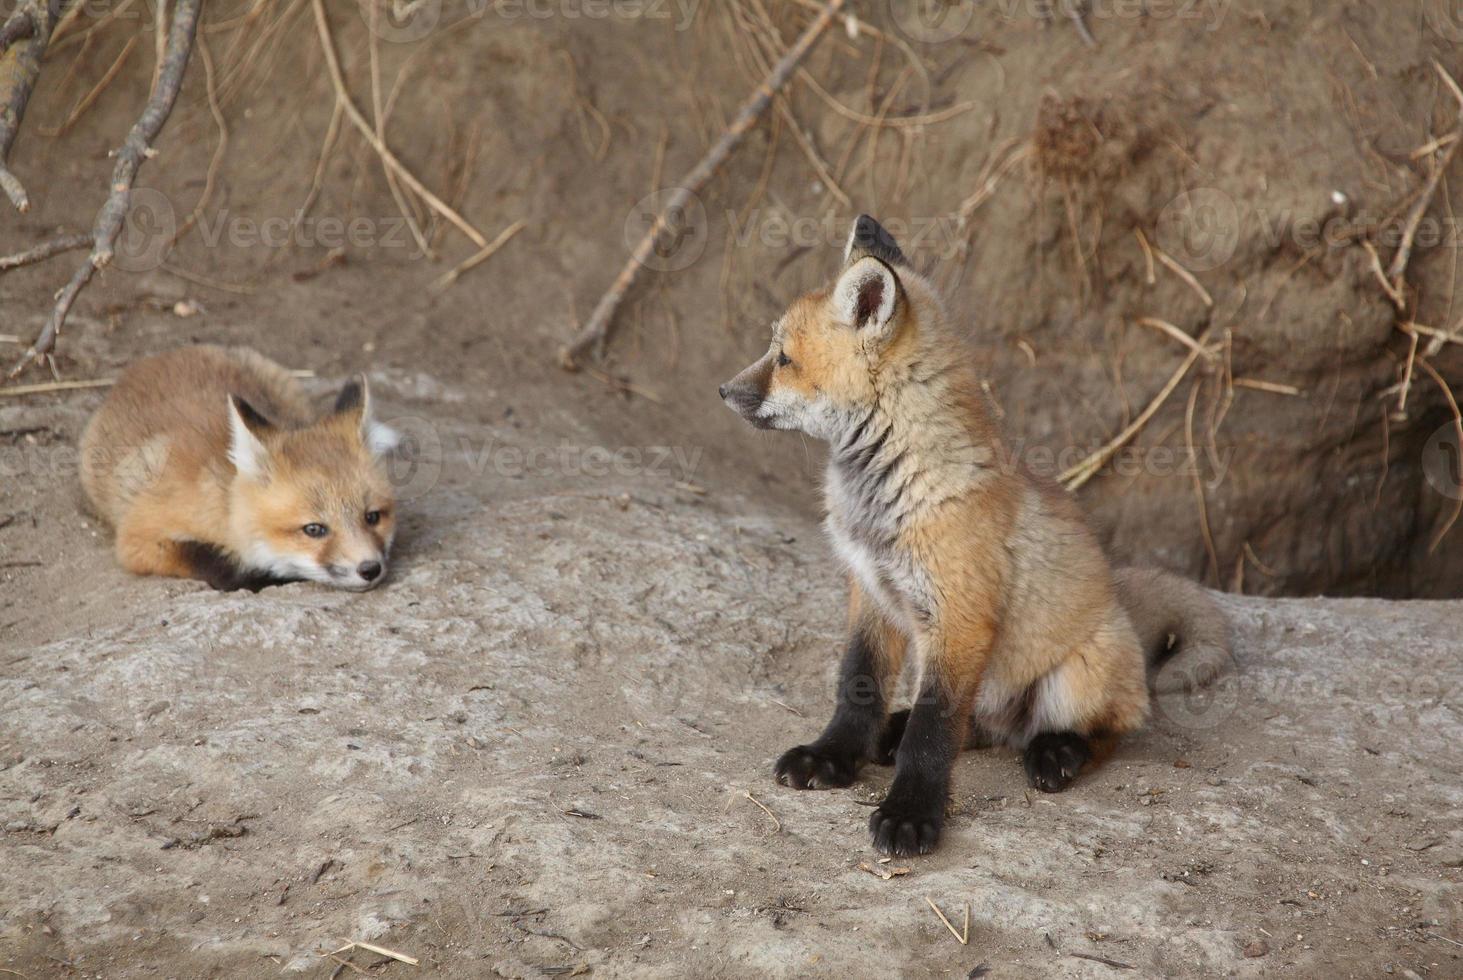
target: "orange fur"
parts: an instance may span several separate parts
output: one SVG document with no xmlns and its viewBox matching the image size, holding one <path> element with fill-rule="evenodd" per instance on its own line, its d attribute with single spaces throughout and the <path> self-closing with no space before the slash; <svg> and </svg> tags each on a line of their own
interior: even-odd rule
<svg viewBox="0 0 1463 980">
<path fill-rule="evenodd" d="M 298 385 L 284 368 L 247 349 L 196 345 L 141 360 L 127 370 L 87 426 L 81 441 L 81 481 L 97 513 L 116 529 L 118 562 L 134 574 L 216 578 L 196 561 L 198 545 L 208 547 L 243 577 L 310 578 L 349 588 L 365 588 L 379 580 L 394 532 L 393 493 L 370 443 L 369 397 L 362 387 L 353 405 L 318 419 Z M 235 425 L 230 397 L 241 400 L 251 422 Z M 383 566 L 367 581 L 359 570 L 370 561 Z M 317 539 L 304 532 L 307 525 L 321 525 L 327 532 Z M 242 452 L 252 470 L 243 474 L 233 458 Z"/>
<path fill-rule="evenodd" d="M 925 848 L 939 821 L 912 803 L 918 781 L 926 797 L 947 777 L 913 772 L 964 742 L 972 721 L 983 737 L 1027 750 L 1028 774 L 1045 767 L 1062 786 L 1075 774 L 1060 758 L 1084 760 L 1104 754 L 1116 737 L 1141 727 L 1149 711 L 1147 664 L 1156 644 L 1189 625 L 1209 649 L 1228 651 L 1222 618 L 1199 589 L 1186 589 L 1167 577 L 1126 575 L 1119 584 L 1073 499 L 1011 462 L 960 329 L 951 323 L 933 283 L 910 267 L 879 225 L 865 217 L 856 223 L 842 273 L 832 286 L 795 299 L 775 325 L 768 352 L 721 389 L 722 399 L 757 427 L 799 430 L 831 444 L 826 491 L 828 535 L 854 578 L 850 607 L 855 646 L 844 670 L 867 669 L 867 637 L 901 635 L 910 646 L 921 695 L 908 723 L 923 747 L 904 754 L 888 801 L 875 818 L 875 843 L 899 853 Z M 840 688 L 840 709 L 819 741 L 793 750 L 779 761 L 778 774 L 792 785 L 811 786 L 855 770 L 866 740 L 856 728 L 870 723 Z M 875 655 L 875 680 L 887 690 L 894 658 Z M 1062 757 L 1063 745 L 1078 745 L 1079 754 Z"/>
</svg>

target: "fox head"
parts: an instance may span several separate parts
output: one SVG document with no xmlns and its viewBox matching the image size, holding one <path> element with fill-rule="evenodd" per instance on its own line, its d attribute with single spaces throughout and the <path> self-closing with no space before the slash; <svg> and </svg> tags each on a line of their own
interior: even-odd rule
<svg viewBox="0 0 1463 980">
<path fill-rule="evenodd" d="M 352 590 L 370 590 L 384 578 L 395 527 L 394 496 L 380 460 L 396 443 L 396 432 L 373 420 L 368 385 L 363 374 L 342 390 L 330 415 L 302 430 L 277 427 L 241 398 L 229 395 L 230 455 L 236 474 L 232 487 L 230 521 L 235 550 L 249 566 L 286 578 L 306 579 Z"/>
<path fill-rule="evenodd" d="M 724 402 L 757 428 L 795 430 L 832 442 L 864 420 L 885 386 L 897 384 L 906 367 L 912 367 L 920 336 L 944 323 L 943 309 L 932 285 L 909 265 L 895 240 L 873 218 L 862 214 L 855 222 L 844 252 L 843 269 L 834 284 L 796 299 L 774 325 L 772 341 L 766 354 L 718 389 Z"/>
</svg>

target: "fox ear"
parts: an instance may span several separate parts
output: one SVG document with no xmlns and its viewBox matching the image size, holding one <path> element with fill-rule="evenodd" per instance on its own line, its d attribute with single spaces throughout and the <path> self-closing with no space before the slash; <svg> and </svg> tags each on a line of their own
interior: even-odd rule
<svg viewBox="0 0 1463 980">
<path fill-rule="evenodd" d="M 891 266 L 906 265 L 906 260 L 899 246 L 891 234 L 869 215 L 863 213 L 854 222 L 844 251 L 844 261 L 846 265 L 868 256 L 876 258 Z"/>
<path fill-rule="evenodd" d="M 357 426 L 363 443 L 373 455 L 382 455 L 394 449 L 399 442 L 399 434 L 393 429 L 375 420 L 373 416 L 369 385 L 366 375 L 362 373 L 351 380 L 342 390 L 337 398 L 334 411 L 339 416 L 346 416 Z"/>
<path fill-rule="evenodd" d="M 833 291 L 833 301 L 837 315 L 841 321 L 860 331 L 868 330 L 881 335 L 887 332 L 893 320 L 900 294 L 900 285 L 897 277 L 889 266 L 875 257 L 865 257 L 857 261 L 842 274 Z"/>
<path fill-rule="evenodd" d="M 271 423 L 245 400 L 231 393 L 228 397 L 230 428 L 230 443 L 228 455 L 238 474 L 256 479 L 262 477 L 267 466 L 268 452 L 260 437 L 272 429 Z"/>
</svg>

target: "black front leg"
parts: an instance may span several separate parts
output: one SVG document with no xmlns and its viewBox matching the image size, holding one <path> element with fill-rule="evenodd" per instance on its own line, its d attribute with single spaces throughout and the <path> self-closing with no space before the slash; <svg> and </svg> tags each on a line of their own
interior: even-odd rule
<svg viewBox="0 0 1463 980">
<path fill-rule="evenodd" d="M 874 757 L 887 712 L 887 688 L 892 673 L 890 651 L 881 649 L 877 630 L 871 626 L 860 626 L 854 630 L 841 664 L 834 714 L 823 732 L 815 742 L 788 750 L 776 761 L 775 774 L 778 782 L 799 789 L 811 789 L 845 787 L 853 783 L 862 764 Z"/>
<path fill-rule="evenodd" d="M 875 848 L 882 853 L 903 857 L 932 852 L 940 838 L 951 779 L 951 771 L 963 737 L 962 707 L 948 692 L 945 684 L 937 677 L 930 680 L 912 707 L 895 755 L 896 773 L 888 795 L 870 817 L 870 830 Z"/>
<path fill-rule="evenodd" d="M 256 593 L 265 587 L 289 581 L 263 573 L 242 569 L 230 555 L 216 546 L 196 541 L 179 542 L 180 552 L 191 568 L 193 578 L 201 580 L 218 591 L 233 591 L 245 589 Z"/>
</svg>

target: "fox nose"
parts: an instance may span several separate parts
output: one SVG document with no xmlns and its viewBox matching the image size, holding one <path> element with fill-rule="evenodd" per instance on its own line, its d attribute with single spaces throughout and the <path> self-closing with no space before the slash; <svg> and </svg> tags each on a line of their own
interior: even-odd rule
<svg viewBox="0 0 1463 980">
<path fill-rule="evenodd" d="M 360 563 L 357 568 L 357 572 L 365 581 L 370 582 L 378 578 L 382 572 L 382 564 L 377 561 L 371 560 Z"/>
<path fill-rule="evenodd" d="M 717 388 L 719 397 L 723 400 L 726 399 L 728 390 L 727 385 L 723 384 Z"/>
</svg>

